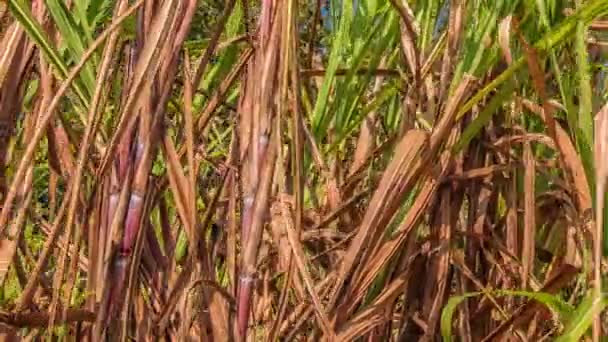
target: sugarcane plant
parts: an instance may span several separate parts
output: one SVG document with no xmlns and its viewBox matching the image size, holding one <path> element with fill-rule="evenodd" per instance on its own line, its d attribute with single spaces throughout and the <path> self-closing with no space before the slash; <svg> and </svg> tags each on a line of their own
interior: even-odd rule
<svg viewBox="0 0 608 342">
<path fill-rule="evenodd" d="M 0 3 L 0 334 L 4 339 L 190 341 L 321 340 L 325 341 L 494 340 L 512 339 L 573 341 L 607 336 L 605 285 L 605 204 L 606 162 L 608 1 L 375 0 L 226 0 L 8 0 Z"/>
</svg>

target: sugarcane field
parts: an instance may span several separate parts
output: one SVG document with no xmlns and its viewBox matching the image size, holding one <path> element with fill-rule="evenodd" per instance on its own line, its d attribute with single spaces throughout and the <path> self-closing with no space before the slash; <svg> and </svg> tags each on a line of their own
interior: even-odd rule
<svg viewBox="0 0 608 342">
<path fill-rule="evenodd" d="M 0 341 L 182 341 L 465 342 L 608 341 L 608 0 L 0 0 Z"/>
</svg>

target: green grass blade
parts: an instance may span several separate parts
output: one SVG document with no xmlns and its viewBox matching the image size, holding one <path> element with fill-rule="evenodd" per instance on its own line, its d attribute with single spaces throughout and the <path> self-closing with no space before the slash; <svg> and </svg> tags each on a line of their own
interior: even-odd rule
<svg viewBox="0 0 608 342">
<path fill-rule="evenodd" d="M 188 239 L 186 234 L 184 230 L 181 230 L 179 233 L 175 248 L 175 259 L 178 264 L 180 264 L 184 262 L 184 258 L 185 258 L 188 252 Z"/>
<path fill-rule="evenodd" d="M 87 9 L 87 15 L 88 21 L 92 30 L 96 30 L 96 28 L 102 24 L 111 14 L 111 9 L 114 1 L 110 0 L 90 0 L 90 3 Z"/>
<path fill-rule="evenodd" d="M 420 34 L 418 43 L 419 47 L 422 51 L 426 51 L 426 50 L 430 45 L 432 38 L 433 29 L 435 25 L 435 19 L 439 11 L 440 6 L 439 1 L 435 0 L 421 2 L 425 5 L 422 11 L 421 10 L 420 21 L 421 32 Z"/>
<path fill-rule="evenodd" d="M 58 0 L 46 0 L 47 7 L 61 35 L 62 41 L 67 47 L 71 54 L 71 58 L 73 62 L 80 60 L 86 49 L 85 44 L 82 40 L 82 33 L 78 29 L 72 13 L 67 8 L 63 2 Z M 88 62 L 81 72 L 80 76 L 86 87 L 88 97 L 91 97 L 94 92 L 95 86 L 95 74 L 92 62 Z M 95 61 L 94 57 L 91 61 Z"/>
<path fill-rule="evenodd" d="M 338 146 L 342 142 L 354 131 L 358 128 L 365 118 L 370 112 L 378 110 L 382 106 L 393 98 L 398 95 L 398 87 L 393 83 L 389 83 L 384 86 L 369 104 L 364 107 L 358 115 L 348 122 L 348 126 L 344 129 L 343 133 L 339 135 L 338 139 L 331 145 L 330 150 L 332 150 Z"/>
<path fill-rule="evenodd" d="M 559 342 L 579 341 L 586 333 L 591 326 L 595 315 L 598 311 L 601 311 L 606 308 L 608 302 L 604 299 L 594 307 L 594 296 L 592 292 L 589 292 L 571 315 L 572 319 L 566 324 L 563 334 L 554 341 Z"/>
<path fill-rule="evenodd" d="M 92 31 L 87 12 L 87 10 L 90 5 L 90 0 L 76 0 L 73 4 L 75 15 L 76 22 L 83 28 L 83 32 L 89 45 L 93 40 L 92 35 Z"/>
<path fill-rule="evenodd" d="M 590 67 L 588 59 L 586 36 L 586 24 L 582 19 L 578 19 L 576 26 L 576 33 L 575 38 L 577 70 L 579 97 L 579 107 L 577 132 L 576 136 L 579 150 L 586 173 L 588 182 L 593 193 L 594 185 L 593 154 L 592 150 L 593 138 L 592 96 L 590 78 Z"/>
<path fill-rule="evenodd" d="M 205 90 L 210 89 L 217 83 L 221 82 L 222 78 L 229 73 L 232 67 L 238 60 L 238 46 L 233 45 L 226 48 L 219 56 L 217 60 L 206 74 L 201 83 L 201 88 Z M 239 1 L 237 2 L 226 24 L 226 37 L 229 39 L 238 35 L 242 25 L 243 11 Z"/>
<path fill-rule="evenodd" d="M 65 79 L 67 76 L 68 70 L 67 66 L 44 33 L 44 31 L 38 23 L 27 6 L 21 0 L 9 0 L 9 8 L 14 17 L 22 26 L 30 38 L 46 56 L 49 62 L 55 69 L 60 79 Z M 89 98 L 84 88 L 80 82 L 73 82 L 72 87 L 85 108 L 87 108 L 89 103 Z"/>
<path fill-rule="evenodd" d="M 396 41 L 398 30 L 396 15 L 391 15 L 387 21 L 380 21 L 382 25 L 375 25 L 366 38 L 364 43 L 357 47 L 355 51 L 355 56 L 345 79 L 337 84 L 336 89 L 335 104 L 330 112 L 335 112 L 335 126 L 336 132 L 341 136 L 348 127 L 353 119 L 354 113 L 373 79 L 371 74 L 379 65 L 382 58 L 387 50 L 393 47 Z M 357 71 L 369 55 L 369 62 L 366 64 L 369 71 L 366 75 L 357 76 Z M 378 31 L 383 26 L 387 28 L 379 38 Z"/>
<path fill-rule="evenodd" d="M 458 141 L 451 151 L 455 154 L 463 150 L 487 123 L 489 123 L 493 116 L 502 104 L 512 96 L 514 86 L 513 82 L 506 82 L 498 92 L 484 108 L 480 114 L 468 125 Z"/>
<path fill-rule="evenodd" d="M 483 293 L 477 292 L 475 293 L 470 293 L 459 296 L 455 296 L 450 298 L 447 303 L 443 308 L 440 320 L 440 326 L 442 337 L 444 342 L 450 342 L 452 337 L 452 326 L 453 316 L 459 304 L 468 298 L 478 296 Z"/>
<path fill-rule="evenodd" d="M 533 46 L 541 53 L 545 53 L 557 45 L 564 42 L 568 38 L 572 36 L 579 20 L 587 22 L 608 12 L 608 2 L 601 0 L 597 0 L 585 4 L 571 16 L 565 20 L 555 29 L 546 34 L 543 38 L 536 42 Z M 478 92 L 463 105 L 457 115 L 457 119 L 461 118 L 493 90 L 509 79 L 522 67 L 526 64 L 524 57 L 520 57 L 508 68 Z"/>
<path fill-rule="evenodd" d="M 550 50 L 549 54 L 551 66 L 558 88 L 563 103 L 566 107 L 566 114 L 569 125 L 569 128 L 576 128 L 576 118 L 572 102 L 572 93 L 566 90 L 561 68 L 558 62 L 557 56 L 554 50 Z M 545 29 L 545 33 L 551 31 L 552 25 L 549 17 L 549 13 L 554 13 L 556 4 L 552 1 L 548 5 L 545 0 L 536 0 L 536 7 L 539 13 L 541 26 Z M 574 135 L 574 129 L 570 132 Z"/>
<path fill-rule="evenodd" d="M 493 291 L 488 291 L 489 294 L 500 296 L 516 296 L 525 297 L 538 302 L 544 305 L 559 315 L 561 320 L 565 321 L 570 319 L 572 313 L 574 309 L 571 305 L 556 295 L 540 292 L 535 292 L 511 290 L 495 290 Z M 441 333 L 444 341 L 451 341 L 452 333 L 452 318 L 459 304 L 468 298 L 483 295 L 483 292 L 474 292 L 459 296 L 455 296 L 449 299 L 442 311 L 440 325 Z"/>
<path fill-rule="evenodd" d="M 331 88 L 334 82 L 336 72 L 342 60 L 342 55 L 350 40 L 350 33 L 353 17 L 352 2 L 348 1 L 342 1 L 342 14 L 339 25 L 338 31 L 332 46 L 328 64 L 325 75 L 324 80 L 316 100 L 312 115 L 312 121 L 313 133 L 317 138 L 324 134 L 329 125 L 329 121 L 326 116 L 328 102 Z"/>
</svg>

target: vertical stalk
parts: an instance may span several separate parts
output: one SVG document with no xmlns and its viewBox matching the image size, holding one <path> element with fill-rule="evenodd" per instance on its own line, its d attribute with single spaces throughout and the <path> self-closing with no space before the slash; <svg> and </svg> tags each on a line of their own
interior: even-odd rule
<svg viewBox="0 0 608 342">
<path fill-rule="evenodd" d="M 241 233 L 244 250 L 241 261 L 242 266 L 237 296 L 238 300 L 237 316 L 238 330 L 241 338 L 246 339 L 255 271 L 255 266 L 262 229 L 267 214 L 268 204 L 274 169 L 274 164 L 277 151 L 269 152 L 280 147 L 270 148 L 269 134 L 274 111 L 275 87 L 277 76 L 277 66 L 280 49 L 281 27 L 273 0 L 264 0 L 262 4 L 262 12 L 260 16 L 259 47 L 253 60 L 249 66 L 246 91 L 242 109 L 251 109 L 251 114 L 242 112 L 242 142 L 246 142 L 247 146 L 242 146 L 247 155 L 247 161 L 241 166 L 245 172 L 242 185 L 243 192 L 242 227 Z"/>
</svg>

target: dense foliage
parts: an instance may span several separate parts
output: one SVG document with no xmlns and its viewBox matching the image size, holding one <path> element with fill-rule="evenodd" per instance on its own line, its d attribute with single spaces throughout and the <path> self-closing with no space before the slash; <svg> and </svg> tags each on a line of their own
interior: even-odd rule
<svg viewBox="0 0 608 342">
<path fill-rule="evenodd" d="M 410 341 L 577 340 L 608 335 L 608 324 L 601 313 L 608 303 L 602 291 L 608 238 L 604 238 L 605 188 L 608 177 L 608 0 L 527 0 L 317 0 L 201 1 L 191 0 L 10 0 L 0 3 L 0 334 L 8 338 L 40 339 L 220 341 L 245 340 Z"/>
</svg>

